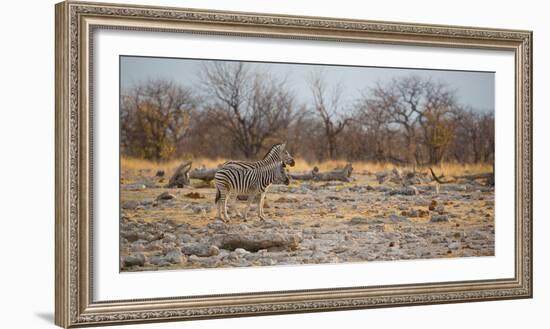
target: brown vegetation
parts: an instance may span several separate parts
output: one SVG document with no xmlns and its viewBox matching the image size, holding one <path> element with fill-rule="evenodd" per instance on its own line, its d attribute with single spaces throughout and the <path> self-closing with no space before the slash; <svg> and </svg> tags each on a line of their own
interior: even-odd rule
<svg viewBox="0 0 550 329">
<path fill-rule="evenodd" d="M 331 88 L 321 72 L 310 77 L 311 103 L 299 103 L 287 81 L 268 72 L 255 71 L 244 63 L 208 62 L 202 69 L 200 86 L 181 86 L 172 81 L 152 80 L 122 92 L 121 101 L 121 151 L 124 156 L 165 161 L 177 158 L 193 158 L 258 159 L 275 142 L 286 141 L 292 155 L 311 163 L 341 159 L 348 162 L 369 162 L 390 163 L 414 167 L 454 162 L 462 164 L 475 163 L 494 163 L 494 117 L 492 112 L 480 112 L 457 103 L 454 91 L 444 84 L 431 81 L 414 75 L 400 78 L 364 91 L 360 97 L 347 105 L 342 102 L 342 89 L 335 83 Z"/>
</svg>

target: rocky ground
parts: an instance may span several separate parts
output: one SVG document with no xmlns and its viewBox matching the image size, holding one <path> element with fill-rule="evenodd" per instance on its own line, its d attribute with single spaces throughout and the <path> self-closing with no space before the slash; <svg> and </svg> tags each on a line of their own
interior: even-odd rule
<svg viewBox="0 0 550 329">
<path fill-rule="evenodd" d="M 269 220 L 260 221 L 253 206 L 247 222 L 234 215 L 228 224 L 215 218 L 217 214 L 214 199 L 215 189 L 201 181 L 193 181 L 193 186 L 174 189 L 163 188 L 166 179 L 147 172 L 131 173 L 124 171 L 121 180 L 120 263 L 121 271 L 136 271 L 166 269 L 333 263 L 494 255 L 494 189 L 474 181 L 462 181 L 436 186 L 426 175 L 420 177 L 410 186 L 405 187 L 399 182 L 381 179 L 380 174 L 354 173 L 352 182 L 310 182 L 294 181 L 288 186 L 272 186 L 267 196 L 265 213 Z M 242 201 L 238 206 L 242 209 L 246 205 Z"/>
</svg>

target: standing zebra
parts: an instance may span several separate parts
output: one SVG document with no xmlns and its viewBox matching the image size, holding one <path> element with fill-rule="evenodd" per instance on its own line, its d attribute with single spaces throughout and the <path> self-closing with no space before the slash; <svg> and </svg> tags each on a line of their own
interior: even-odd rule
<svg viewBox="0 0 550 329">
<path fill-rule="evenodd" d="M 232 160 L 225 162 L 222 166 L 222 168 L 227 167 L 231 167 L 247 169 L 256 169 L 267 165 L 273 163 L 277 162 L 281 162 L 292 167 L 295 165 L 295 161 L 288 151 L 286 149 L 286 143 L 277 143 L 279 144 L 274 144 L 261 160 L 255 161 L 244 161 Z M 236 194 L 231 196 L 233 199 L 228 200 L 228 206 L 232 208 L 234 202 L 238 195 Z M 237 215 L 240 216 L 242 215 L 236 210 Z M 253 201 L 250 199 L 249 203 Z"/>
<path fill-rule="evenodd" d="M 216 187 L 216 196 L 215 200 L 218 208 L 218 217 L 225 221 L 229 221 L 229 217 L 227 213 L 227 203 L 232 195 L 248 195 L 248 203 L 244 215 L 244 220 L 246 221 L 248 212 L 251 204 L 257 195 L 259 195 L 258 206 L 258 214 L 261 220 L 265 219 L 263 208 L 265 196 L 268 188 L 273 184 L 283 184 L 288 185 L 290 181 L 285 165 L 281 160 L 255 169 L 248 169 L 229 166 L 220 169 L 215 173 L 214 183 Z"/>
</svg>

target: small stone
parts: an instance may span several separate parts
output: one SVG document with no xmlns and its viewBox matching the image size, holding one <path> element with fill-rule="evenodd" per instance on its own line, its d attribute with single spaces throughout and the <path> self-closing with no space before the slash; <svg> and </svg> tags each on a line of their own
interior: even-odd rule
<svg viewBox="0 0 550 329">
<path fill-rule="evenodd" d="M 435 210 L 436 205 L 437 207 L 437 202 L 436 200 L 432 200 L 430 204 L 428 209 L 431 211 Z"/>
<path fill-rule="evenodd" d="M 128 200 L 130 201 L 125 201 L 121 204 L 121 208 L 124 209 L 135 209 L 141 204 L 137 201 L 133 200 Z"/>
<path fill-rule="evenodd" d="M 366 218 L 358 217 L 352 217 L 347 223 L 347 224 L 352 225 L 356 225 L 367 224 L 367 220 Z"/>
<path fill-rule="evenodd" d="M 177 264 L 182 262 L 182 253 L 179 249 L 173 248 L 167 252 L 164 257 L 167 261 L 173 264 Z"/>
<path fill-rule="evenodd" d="M 219 254 L 220 252 L 219 248 L 216 246 L 213 245 L 209 247 L 209 253 L 211 256 L 215 256 Z"/>
<path fill-rule="evenodd" d="M 448 222 L 449 220 L 447 215 L 433 215 L 431 218 L 430 222 Z"/>
<path fill-rule="evenodd" d="M 206 244 L 194 243 L 189 243 L 181 247 L 181 251 L 186 255 L 194 255 L 202 257 L 207 257 L 218 254 L 219 253 L 219 249 L 218 247 Z M 216 247 L 214 248 L 211 247 Z"/>
<path fill-rule="evenodd" d="M 235 251 L 236 254 L 240 256 L 243 256 L 249 253 L 249 252 L 242 248 L 236 248 Z"/>
<path fill-rule="evenodd" d="M 461 244 L 458 242 L 453 242 L 448 245 L 448 248 L 451 250 L 456 250 L 461 248 Z"/>
<path fill-rule="evenodd" d="M 146 185 L 144 184 L 130 184 L 126 185 L 123 185 L 123 189 L 126 190 L 141 190 L 146 189 Z"/>
<path fill-rule="evenodd" d="M 163 192 L 163 193 L 159 195 L 156 199 L 159 200 L 171 200 L 177 197 L 168 192 Z"/>
<path fill-rule="evenodd" d="M 184 194 L 185 197 L 193 199 L 204 199 L 205 197 L 205 196 L 197 192 L 190 192 L 186 194 Z"/>
<path fill-rule="evenodd" d="M 123 267 L 139 266 L 143 266 L 145 263 L 145 257 L 143 254 L 139 253 L 135 253 L 128 256 L 124 257 L 123 262 Z"/>
<path fill-rule="evenodd" d="M 348 251 L 348 248 L 343 246 L 338 246 L 340 247 L 337 247 L 331 250 L 332 252 L 337 253 L 342 253 Z"/>
<path fill-rule="evenodd" d="M 393 222 L 403 222 L 408 221 L 408 218 L 394 214 L 391 214 L 389 217 L 389 219 Z"/>
</svg>

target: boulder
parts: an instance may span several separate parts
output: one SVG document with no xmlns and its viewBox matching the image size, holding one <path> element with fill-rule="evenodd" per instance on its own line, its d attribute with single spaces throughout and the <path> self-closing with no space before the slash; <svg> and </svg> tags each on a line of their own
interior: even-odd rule
<svg viewBox="0 0 550 329">
<path fill-rule="evenodd" d="M 176 198 L 176 196 L 168 192 L 164 192 L 157 196 L 156 200 L 161 200 L 165 201 L 167 200 L 171 200 L 175 198 Z"/>
<path fill-rule="evenodd" d="M 188 243 L 181 247 L 181 252 L 186 255 L 195 255 L 201 257 L 206 257 L 213 256 L 219 254 L 220 251 L 218 247 L 214 245 L 209 244 L 197 243 Z"/>
<path fill-rule="evenodd" d="M 293 233 L 282 233 L 264 232 L 248 233 L 245 232 L 241 233 L 231 233 L 223 235 L 220 235 L 214 238 L 214 245 L 222 249 L 230 250 L 234 250 L 241 248 L 251 252 L 255 252 L 261 249 L 278 250 L 296 250 L 301 242 L 302 238 L 301 234 Z"/>
<path fill-rule="evenodd" d="M 430 222 L 434 223 L 437 222 L 448 222 L 449 220 L 447 215 L 432 215 Z"/>
<path fill-rule="evenodd" d="M 138 266 L 143 266 L 145 263 L 145 257 L 143 254 L 139 253 L 134 253 L 123 258 L 123 266 L 125 267 Z"/>
</svg>

